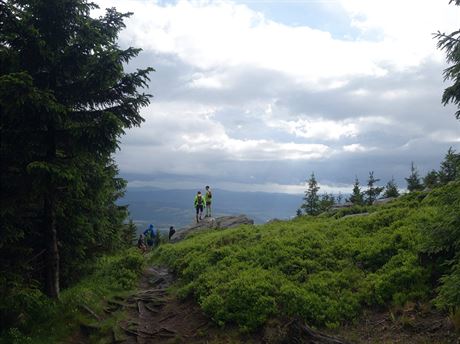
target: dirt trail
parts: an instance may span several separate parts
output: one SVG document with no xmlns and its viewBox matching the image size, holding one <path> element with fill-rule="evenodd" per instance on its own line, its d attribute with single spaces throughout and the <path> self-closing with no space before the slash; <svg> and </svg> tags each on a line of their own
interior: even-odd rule
<svg viewBox="0 0 460 344">
<path fill-rule="evenodd" d="M 207 316 L 205 316 L 197 304 L 191 301 L 186 301 L 182 302 L 167 292 L 166 289 L 172 282 L 173 278 L 166 268 L 156 267 L 150 267 L 145 272 L 140 282 L 139 290 L 130 301 L 136 303 L 137 307 L 129 309 L 129 320 L 121 321 L 120 326 L 129 337 L 121 343 L 132 344 L 169 343 L 202 343 L 207 341 L 202 337 L 207 335 L 207 330 L 211 323 Z"/>
</svg>

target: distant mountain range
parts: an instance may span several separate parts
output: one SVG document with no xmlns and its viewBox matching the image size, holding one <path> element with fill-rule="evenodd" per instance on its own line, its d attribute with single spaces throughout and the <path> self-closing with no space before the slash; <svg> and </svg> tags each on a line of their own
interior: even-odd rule
<svg viewBox="0 0 460 344">
<path fill-rule="evenodd" d="M 180 228 L 192 223 L 195 218 L 195 211 L 192 204 L 197 190 L 166 190 L 155 188 L 128 188 L 126 194 L 118 203 L 129 205 L 130 218 L 134 221 L 140 230 L 151 223 L 161 229 L 167 229 L 170 225 Z M 294 217 L 302 201 L 302 195 L 295 195 L 276 193 L 252 192 L 235 192 L 217 189 L 213 189 L 213 216 L 245 214 L 257 223 L 264 223 L 271 219 L 286 219 Z"/>
</svg>

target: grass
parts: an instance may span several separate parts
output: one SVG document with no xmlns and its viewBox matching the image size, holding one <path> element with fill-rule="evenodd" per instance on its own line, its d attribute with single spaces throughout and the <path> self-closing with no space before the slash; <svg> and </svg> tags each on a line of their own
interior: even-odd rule
<svg viewBox="0 0 460 344">
<path fill-rule="evenodd" d="M 27 303 L 27 307 L 22 313 L 24 317 L 17 328 L 12 328 L 4 331 L 0 337 L 0 343 L 16 344 L 23 344 L 32 343 L 36 344 L 57 343 L 79 332 L 81 325 L 88 329 L 97 325 L 97 330 L 90 336 L 93 343 L 105 343 L 107 334 L 124 315 L 120 312 L 116 312 L 109 318 L 98 321 L 85 308 L 89 309 L 99 316 L 104 314 L 103 310 L 109 300 L 117 296 L 125 296 L 136 286 L 140 272 L 142 271 L 145 259 L 136 249 L 129 249 L 112 256 L 102 257 L 94 264 L 93 273 L 84 278 L 76 285 L 63 291 L 59 301 L 55 302 L 48 299 L 37 289 L 33 289 L 19 293 L 16 302 L 17 308 Z"/>
</svg>

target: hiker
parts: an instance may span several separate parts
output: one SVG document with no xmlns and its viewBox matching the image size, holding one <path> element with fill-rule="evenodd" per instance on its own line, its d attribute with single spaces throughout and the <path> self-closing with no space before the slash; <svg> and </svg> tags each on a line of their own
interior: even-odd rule
<svg viewBox="0 0 460 344">
<path fill-rule="evenodd" d="M 142 234 L 140 234 L 137 245 L 137 246 L 141 251 L 143 255 L 146 252 L 147 248 L 144 242 L 144 238 Z"/>
<path fill-rule="evenodd" d="M 148 246 L 150 248 L 152 247 L 154 243 L 155 233 L 154 226 L 151 224 L 150 224 L 148 229 L 145 230 L 143 234 L 144 234 L 145 239 Z"/>
<path fill-rule="evenodd" d="M 202 220 L 202 215 L 205 204 L 204 198 L 201 193 L 201 191 L 198 191 L 196 197 L 195 195 L 194 204 L 196 211 L 196 221 L 197 223 Z"/>
<path fill-rule="evenodd" d="M 205 196 L 205 201 L 206 213 L 205 217 L 211 217 L 211 210 L 212 194 L 209 186 L 207 186 L 205 187 L 206 191 Z"/>
<path fill-rule="evenodd" d="M 176 232 L 173 226 L 170 226 L 169 231 L 169 240 L 171 240 L 171 238 L 174 234 Z"/>
</svg>

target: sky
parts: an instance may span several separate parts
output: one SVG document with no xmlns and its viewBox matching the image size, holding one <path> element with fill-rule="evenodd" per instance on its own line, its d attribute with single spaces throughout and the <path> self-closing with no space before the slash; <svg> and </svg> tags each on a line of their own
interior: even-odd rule
<svg viewBox="0 0 460 344">
<path fill-rule="evenodd" d="M 140 111 L 145 120 L 140 128 L 131 129 L 121 139 L 120 148 L 115 157 L 122 175 L 128 180 L 128 187 L 152 186 L 167 189 L 198 189 L 207 185 L 226 190 L 302 193 L 311 174 L 315 174 L 322 192 L 349 193 L 356 176 L 364 186 L 371 170 L 383 186 L 393 177 L 402 189 L 406 186 L 404 178 L 409 176 L 412 160 L 422 176 L 432 169 L 437 169 L 449 147 L 460 149 L 460 121 L 455 119 L 453 105 L 443 106 L 441 102 L 442 91 L 450 84 L 443 81 L 443 70 L 447 67 L 444 52 L 437 49 L 433 33 L 440 31 L 449 33 L 459 28 L 460 7 L 448 4 L 449 0 L 386 0 L 210 1 L 96 0 L 101 9 L 114 6 L 120 12 L 133 12 L 119 38 L 119 45 L 124 48 L 131 46 L 144 50 L 125 69 L 129 71 L 150 66 L 155 68 L 147 93 L 154 95 L 150 105 Z"/>
</svg>

